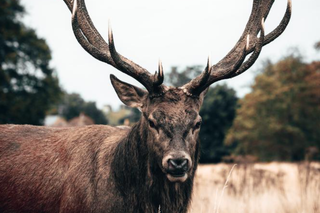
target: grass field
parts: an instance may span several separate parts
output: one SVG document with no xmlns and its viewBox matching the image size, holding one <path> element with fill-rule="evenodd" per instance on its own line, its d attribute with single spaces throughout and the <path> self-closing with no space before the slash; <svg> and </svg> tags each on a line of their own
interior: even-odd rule
<svg viewBox="0 0 320 213">
<path fill-rule="evenodd" d="M 198 168 L 196 176 L 194 192 L 192 204 L 189 212 L 192 213 L 284 213 L 320 213 L 320 163 L 301 163 L 297 164 L 291 163 L 254 163 L 256 164 L 236 165 L 229 178 L 227 185 L 225 185 L 228 176 L 233 165 L 231 164 L 202 165 Z"/>
</svg>

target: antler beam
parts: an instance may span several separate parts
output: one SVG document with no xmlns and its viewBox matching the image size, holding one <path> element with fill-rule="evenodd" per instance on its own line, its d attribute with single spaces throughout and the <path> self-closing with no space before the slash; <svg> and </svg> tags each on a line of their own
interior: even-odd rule
<svg viewBox="0 0 320 213">
<path fill-rule="evenodd" d="M 97 59 L 103 62 L 107 63 L 111 65 L 120 71 L 134 78 L 142 84 L 151 93 L 161 93 L 163 89 L 162 83 L 163 79 L 162 65 L 160 70 L 153 75 L 143 68 L 137 64 L 130 60 L 126 58 L 117 52 L 114 43 L 113 35 L 110 25 L 109 28 L 109 44 L 105 42 L 105 41 L 95 27 L 87 11 L 86 6 L 84 0 L 64 0 L 72 14 L 72 25 L 74 33 L 78 41 L 83 48 L 90 54 Z"/>
<path fill-rule="evenodd" d="M 258 57 L 263 46 L 271 42 L 281 35 L 287 26 L 291 16 L 291 0 L 288 0 L 286 12 L 281 22 L 272 32 L 265 36 L 264 33 L 264 21 L 267 17 L 274 2 L 274 0 L 254 0 L 251 14 L 249 20 L 243 33 L 239 40 L 231 51 L 219 62 L 211 67 L 194 79 L 181 88 L 188 94 L 191 94 L 197 96 L 213 83 L 223 79 L 231 78 L 244 72 L 252 66 Z M 243 61 L 251 52 L 252 54 L 247 61 Z M 260 37 L 256 36 L 260 33 Z"/>
</svg>

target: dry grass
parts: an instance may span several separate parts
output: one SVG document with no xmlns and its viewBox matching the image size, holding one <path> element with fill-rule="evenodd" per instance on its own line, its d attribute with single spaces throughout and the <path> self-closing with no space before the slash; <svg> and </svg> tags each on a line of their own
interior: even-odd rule
<svg viewBox="0 0 320 213">
<path fill-rule="evenodd" d="M 255 163 L 257 164 L 238 165 L 235 167 L 230 177 L 226 188 L 224 189 L 227 177 L 233 165 L 224 164 L 200 166 L 197 172 L 195 183 L 195 188 L 190 213 L 286 213 L 320 213 L 320 163 L 302 163 L 298 164 L 288 163 Z"/>
</svg>

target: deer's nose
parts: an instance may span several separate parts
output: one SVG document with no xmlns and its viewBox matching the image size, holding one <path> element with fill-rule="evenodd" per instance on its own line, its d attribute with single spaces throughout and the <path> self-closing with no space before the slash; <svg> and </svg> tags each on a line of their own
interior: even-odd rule
<svg viewBox="0 0 320 213">
<path fill-rule="evenodd" d="M 188 169 L 188 159 L 184 158 L 180 158 L 176 159 L 169 159 L 168 162 L 169 170 L 174 170 L 178 171 L 177 170 L 181 172 L 186 172 Z"/>
</svg>

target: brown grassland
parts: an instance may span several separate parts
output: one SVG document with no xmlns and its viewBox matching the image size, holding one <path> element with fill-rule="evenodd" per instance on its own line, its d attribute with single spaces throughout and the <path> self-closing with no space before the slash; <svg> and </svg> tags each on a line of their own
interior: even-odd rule
<svg viewBox="0 0 320 213">
<path fill-rule="evenodd" d="M 199 167 L 196 175 L 194 192 L 192 204 L 189 212 L 192 213 L 284 213 L 320 213 L 320 163 L 278 163 L 275 162 L 271 163 L 240 164 L 235 166 L 231 174 L 230 174 L 233 164 L 202 165 Z M 228 184 L 226 181 L 229 175 Z"/>
</svg>

